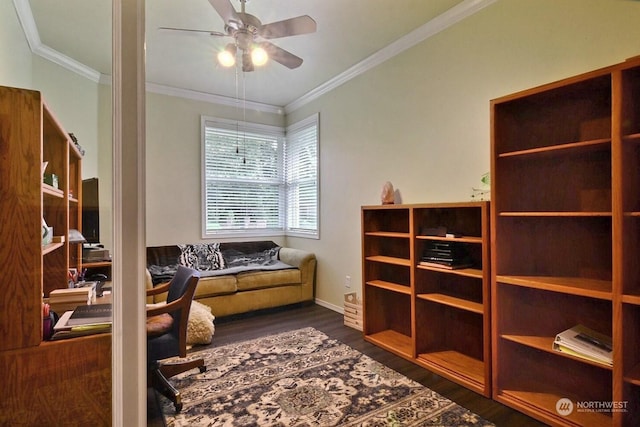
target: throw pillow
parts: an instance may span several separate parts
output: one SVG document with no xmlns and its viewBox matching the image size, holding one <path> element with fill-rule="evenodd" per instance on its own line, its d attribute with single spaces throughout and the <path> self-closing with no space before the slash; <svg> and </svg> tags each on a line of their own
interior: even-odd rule
<svg viewBox="0 0 640 427">
<path fill-rule="evenodd" d="M 188 323 L 187 334 L 187 345 L 200 344 L 210 344 L 215 330 L 214 322 L 215 318 L 211 312 L 211 308 L 194 300 L 191 305 Z"/>
<path fill-rule="evenodd" d="M 225 262 L 219 247 L 220 243 L 213 243 L 211 244 L 198 244 L 178 245 L 181 251 L 179 259 L 180 264 L 200 271 L 207 271 L 223 269 L 225 268 Z"/>
</svg>

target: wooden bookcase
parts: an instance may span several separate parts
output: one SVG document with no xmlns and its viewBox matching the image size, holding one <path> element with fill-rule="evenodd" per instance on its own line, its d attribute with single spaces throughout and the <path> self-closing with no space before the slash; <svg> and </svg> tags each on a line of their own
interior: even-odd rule
<svg viewBox="0 0 640 427">
<path fill-rule="evenodd" d="M 492 198 L 491 211 L 493 327 L 493 398 L 552 425 L 638 425 L 640 392 L 640 288 L 637 252 L 640 233 L 640 181 L 638 171 L 640 155 L 640 60 L 637 59 L 491 101 L 492 129 Z M 552 351 L 554 335 L 580 323 L 612 338 L 614 345 L 614 368 Z M 613 403 L 625 410 L 600 412 L 585 410 L 584 405 L 597 405 L 601 402 Z M 575 406 L 571 414 L 562 416 L 555 408 L 561 398 L 570 399 Z"/>
<path fill-rule="evenodd" d="M 402 205 L 387 205 L 374 207 L 361 207 L 362 221 L 363 287 L 363 329 L 367 340 L 411 361 L 415 356 L 414 343 L 412 331 L 413 317 L 413 268 L 414 260 L 412 246 L 413 217 L 411 207 Z"/>
<path fill-rule="evenodd" d="M 61 424 L 70 419 L 80 424 L 94 425 L 110 422 L 111 412 L 111 349 L 110 336 L 102 335 L 52 342 L 43 342 L 42 302 L 51 290 L 68 287 L 68 268 L 81 268 L 81 244 L 69 242 L 69 228 L 81 229 L 81 155 L 38 92 L 0 86 L 0 214 L 2 218 L 0 260 L 0 332 L 0 375 L 8 392 L 0 401 L 0 424 Z M 42 218 L 53 230 L 55 241 L 42 245 Z M 49 162 L 45 172 L 57 175 L 58 187 L 43 182 L 42 162 Z M 77 401 L 78 405 L 68 404 Z"/>
<path fill-rule="evenodd" d="M 491 396 L 490 295 L 489 207 L 487 202 L 370 206 L 362 207 L 363 295 L 364 329 L 365 339 L 373 343 L 486 396 Z M 427 246 L 433 242 L 453 242 L 466 248 L 472 261 L 468 268 L 448 270 L 439 267 L 421 266 L 420 261 Z M 457 231 L 463 237 L 449 238 L 429 235 L 424 230 L 442 226 L 451 231 Z"/>
</svg>

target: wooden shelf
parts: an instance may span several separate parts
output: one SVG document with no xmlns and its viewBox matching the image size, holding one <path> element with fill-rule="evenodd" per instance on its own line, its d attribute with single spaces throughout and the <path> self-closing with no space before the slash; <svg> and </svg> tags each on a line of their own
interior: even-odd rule
<svg viewBox="0 0 640 427">
<path fill-rule="evenodd" d="M 640 295 L 636 295 L 626 294 L 622 296 L 622 301 L 625 303 L 636 305 L 640 305 Z"/>
<path fill-rule="evenodd" d="M 87 268 L 106 267 L 111 267 L 112 265 L 112 261 L 83 261 L 83 266 Z"/>
<path fill-rule="evenodd" d="M 517 276 L 497 275 L 496 280 L 498 283 L 563 293 L 607 300 L 612 300 L 612 285 L 611 281 L 572 277 L 534 276 Z"/>
<path fill-rule="evenodd" d="M 54 251 L 59 248 L 63 247 L 65 243 L 55 242 L 57 243 L 52 243 L 45 245 L 42 246 L 42 254 L 45 255 Z"/>
<path fill-rule="evenodd" d="M 636 142 L 640 142 L 640 133 L 634 133 L 636 134 L 623 135 L 623 140 L 625 141 Z"/>
<path fill-rule="evenodd" d="M 44 183 L 42 183 L 42 192 L 47 195 L 62 198 L 64 198 L 64 191 L 58 188 L 56 188 L 48 184 Z"/>
<path fill-rule="evenodd" d="M 450 350 L 419 353 L 417 359 L 418 363 L 432 369 L 442 375 L 458 381 L 462 376 L 468 387 L 473 389 L 482 394 L 485 384 L 484 369 L 484 365 L 483 361 L 475 359 L 457 351 Z"/>
<path fill-rule="evenodd" d="M 410 336 L 405 335 L 393 330 L 385 330 L 383 331 L 366 335 L 365 339 L 387 350 L 400 355 L 406 358 L 413 358 L 412 349 L 412 340 Z"/>
<path fill-rule="evenodd" d="M 632 369 L 630 369 L 628 374 L 624 376 L 624 381 L 628 382 L 637 386 L 640 386 L 640 363 L 636 364 Z"/>
<path fill-rule="evenodd" d="M 403 266 L 407 266 L 407 267 L 411 266 L 410 260 L 401 258 L 387 256 L 377 255 L 375 256 L 370 256 L 366 257 L 366 260 L 369 261 L 388 264 Z"/>
<path fill-rule="evenodd" d="M 549 424 L 556 425 L 564 425 L 571 422 L 570 425 L 603 427 L 612 425 L 612 417 L 600 413 L 590 412 L 581 412 L 574 410 L 569 416 L 561 416 L 555 410 L 557 402 L 563 398 L 567 398 L 574 402 L 580 401 L 580 397 L 569 395 L 563 390 L 556 390 L 549 384 L 536 384 L 536 388 L 529 384 L 526 390 L 505 388 L 501 390 L 497 396 L 497 400 L 528 414 L 536 417 Z"/>
<path fill-rule="evenodd" d="M 603 212 L 595 211 L 583 212 L 577 211 L 567 212 L 559 211 L 557 212 L 500 212 L 498 216 L 505 217 L 567 217 L 565 218 L 574 217 L 611 217 L 613 213 L 609 212 Z"/>
<path fill-rule="evenodd" d="M 506 340 L 549 353 L 557 356 L 566 358 L 608 370 L 612 370 L 612 367 L 604 364 L 599 363 L 553 350 L 554 337 L 529 336 L 515 335 L 502 335 L 501 337 Z"/>
<path fill-rule="evenodd" d="M 411 293 L 411 288 L 408 286 L 385 281 L 381 280 L 372 280 L 366 282 L 367 285 L 403 294 L 410 295 Z"/>
<path fill-rule="evenodd" d="M 520 150 L 499 154 L 498 158 L 517 157 L 528 156 L 553 153 L 552 154 L 567 150 L 578 150 L 583 151 L 586 149 L 608 149 L 611 142 L 611 138 L 602 138 L 593 140 L 573 142 L 569 143 L 548 146 L 523 150 Z"/>
<path fill-rule="evenodd" d="M 453 270 L 442 268 L 426 266 L 422 265 L 418 265 L 417 268 L 419 269 L 433 271 L 441 273 L 457 275 L 469 277 L 483 279 L 483 274 L 482 270 L 470 268 L 453 269 Z"/>
<path fill-rule="evenodd" d="M 407 233 L 397 232 L 385 232 L 379 231 L 377 232 L 366 232 L 365 235 L 370 236 L 382 237 L 393 238 L 409 238 L 411 234 Z"/>
<path fill-rule="evenodd" d="M 480 237 L 465 236 L 461 237 L 451 238 L 437 236 L 433 236 L 417 235 L 415 239 L 428 240 L 439 241 L 456 242 L 476 244 L 482 244 L 483 242 L 482 238 Z"/>
<path fill-rule="evenodd" d="M 482 303 L 478 303 L 471 301 L 442 294 L 432 293 L 434 294 L 418 294 L 417 298 L 436 303 L 479 314 L 483 314 L 484 310 L 484 307 Z"/>
</svg>

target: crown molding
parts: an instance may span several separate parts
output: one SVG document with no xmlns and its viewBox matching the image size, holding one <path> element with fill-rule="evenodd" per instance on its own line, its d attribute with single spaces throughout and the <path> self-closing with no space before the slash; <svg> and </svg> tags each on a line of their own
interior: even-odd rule
<svg viewBox="0 0 640 427">
<path fill-rule="evenodd" d="M 253 110 L 263 112 L 280 115 L 284 114 L 283 107 L 250 101 L 240 101 L 234 98 L 197 91 L 173 87 L 165 85 L 150 82 L 146 82 L 146 91 L 152 93 L 192 100 L 233 107 L 237 109 L 239 102 L 243 102 L 243 107 L 249 110 Z M 112 85 L 111 76 L 102 74 L 99 83 L 106 85 Z"/>
<path fill-rule="evenodd" d="M 172 87 L 155 83 L 147 82 L 146 87 L 147 91 L 149 92 L 171 96 L 186 98 L 191 100 L 202 101 L 210 103 L 228 106 L 236 108 L 242 103 L 242 107 L 247 109 L 281 115 L 284 113 L 282 107 L 273 105 L 249 101 L 245 101 L 234 98 L 186 89 Z"/>
<path fill-rule="evenodd" d="M 41 43 L 38 32 L 29 2 L 26 0 L 13 0 L 14 6 L 24 33 L 31 50 L 34 51 Z"/>
<path fill-rule="evenodd" d="M 358 76 L 385 62 L 404 51 L 429 38 L 493 3 L 498 0 L 466 0 L 437 16 L 420 27 L 382 49 L 328 81 L 312 90 L 284 107 L 284 113 L 288 114 L 296 110 Z"/>
<path fill-rule="evenodd" d="M 31 8 L 28 0 L 13 0 L 14 5 L 21 25 L 31 50 L 35 54 L 44 58 L 86 78 L 95 82 L 99 82 L 101 74 L 97 71 L 57 51 L 43 44 L 41 41 Z"/>
<path fill-rule="evenodd" d="M 101 73 L 45 45 L 41 43 L 36 49 L 32 49 L 33 53 L 34 53 L 81 76 L 86 78 L 96 83 L 99 83 L 101 79 Z"/>
</svg>

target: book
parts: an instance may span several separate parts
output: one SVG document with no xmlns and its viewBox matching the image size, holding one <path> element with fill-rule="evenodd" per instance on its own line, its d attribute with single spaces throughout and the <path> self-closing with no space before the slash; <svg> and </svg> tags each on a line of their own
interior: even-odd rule
<svg viewBox="0 0 640 427">
<path fill-rule="evenodd" d="M 423 266 L 428 267 L 440 268 L 450 270 L 460 269 L 472 267 L 472 263 L 466 263 L 450 264 L 437 262 L 421 261 L 420 260 L 419 265 Z"/>
<path fill-rule="evenodd" d="M 610 366 L 613 364 L 613 350 L 611 337 L 599 333 L 579 324 L 556 335 L 553 345 L 553 350 L 566 353 L 592 361 Z"/>
<path fill-rule="evenodd" d="M 50 292 L 50 297 L 65 298 L 65 297 L 81 295 L 88 295 L 91 291 L 91 287 L 75 287 L 73 288 L 69 288 L 55 289 Z"/>
<path fill-rule="evenodd" d="M 109 322 L 109 324 L 94 325 L 88 326 L 79 326 L 71 328 L 63 329 L 55 331 L 51 337 L 51 340 L 58 340 L 96 334 L 103 333 L 111 332 L 112 326 Z"/>
<path fill-rule="evenodd" d="M 91 325 L 105 323 L 112 323 L 112 304 L 93 304 L 91 305 L 81 305 L 75 308 L 72 313 L 67 322 L 67 326 L 87 325 Z"/>
<path fill-rule="evenodd" d="M 49 297 L 49 303 L 58 309 L 53 311 L 59 311 L 61 307 L 67 307 L 70 305 L 74 306 L 90 304 L 96 300 L 96 288 L 97 282 L 82 282 L 71 288 L 55 289 L 50 292 Z"/>
<path fill-rule="evenodd" d="M 438 262 L 446 264 L 451 264 L 458 260 L 457 259 L 453 257 L 440 256 L 426 255 L 421 260 L 421 261 L 434 262 Z"/>
<path fill-rule="evenodd" d="M 62 315 L 54 326 L 54 332 L 67 331 L 74 331 L 78 332 L 95 330 L 100 331 L 111 328 L 112 323 L 112 319 L 106 320 L 96 318 L 92 319 L 90 318 L 74 324 L 69 324 L 69 320 L 74 310 L 69 310 Z"/>
</svg>

